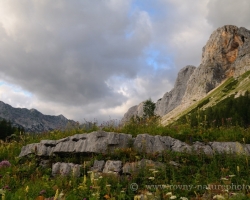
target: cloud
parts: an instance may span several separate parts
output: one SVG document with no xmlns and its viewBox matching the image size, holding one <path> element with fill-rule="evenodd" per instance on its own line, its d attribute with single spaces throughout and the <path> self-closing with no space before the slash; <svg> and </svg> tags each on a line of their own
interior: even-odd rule
<svg viewBox="0 0 250 200">
<path fill-rule="evenodd" d="M 244 28 L 250 29 L 250 20 L 249 22 L 250 14 L 249 10 L 250 6 L 250 2 L 247 0 L 234 1 L 232 0 L 210 0 L 208 4 L 208 11 L 207 16 L 208 22 L 212 25 L 215 30 L 219 27 L 226 25 L 235 25 L 239 27 L 246 27 Z"/>
<path fill-rule="evenodd" d="M 235 23 L 241 26 L 248 26 L 249 13 L 246 11 L 250 3 L 243 0 L 239 3 L 225 1 L 207 0 L 200 1 L 168 0 L 113 0 L 97 1 L 88 0 L 82 1 L 52 0 L 35 1 L 25 0 L 5 0 L 0 2 L 0 81 L 5 82 L 4 86 L 0 85 L 0 100 L 18 107 L 36 108 L 45 114 L 62 114 L 69 118 L 81 121 L 85 119 L 91 120 L 95 118 L 100 121 L 110 118 L 121 118 L 128 108 L 150 97 L 155 101 L 172 88 L 179 70 L 187 65 L 199 65 L 201 58 L 202 49 L 214 29 L 227 23 Z M 237 13 L 237 17 L 233 17 L 234 8 L 243 11 Z"/>
</svg>

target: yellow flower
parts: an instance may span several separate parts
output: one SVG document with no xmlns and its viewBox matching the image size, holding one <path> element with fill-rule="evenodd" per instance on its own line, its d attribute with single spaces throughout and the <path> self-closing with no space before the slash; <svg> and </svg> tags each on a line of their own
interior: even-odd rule
<svg viewBox="0 0 250 200">
<path fill-rule="evenodd" d="M 29 190 L 29 186 L 27 186 L 25 190 L 25 191 L 27 194 Z"/>
<path fill-rule="evenodd" d="M 86 175 L 84 175 L 83 182 L 85 185 L 87 180 L 87 179 Z"/>
<path fill-rule="evenodd" d="M 57 189 L 55 194 L 54 199 L 57 200 L 59 195 L 59 190 Z"/>
<path fill-rule="evenodd" d="M 140 200 L 141 196 L 139 195 L 135 195 L 134 198 L 134 200 Z"/>
</svg>

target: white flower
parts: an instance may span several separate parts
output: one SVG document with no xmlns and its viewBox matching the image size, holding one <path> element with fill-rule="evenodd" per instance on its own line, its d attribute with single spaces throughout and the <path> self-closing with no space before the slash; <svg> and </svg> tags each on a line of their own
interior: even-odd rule
<svg viewBox="0 0 250 200">
<path fill-rule="evenodd" d="M 235 175 L 231 174 L 233 175 L 229 175 L 230 178 L 235 177 Z"/>
<path fill-rule="evenodd" d="M 154 177 L 149 177 L 148 179 L 152 180 L 156 179 Z"/>
<path fill-rule="evenodd" d="M 178 198 L 174 195 L 170 197 L 170 199 L 174 199 Z"/>
<path fill-rule="evenodd" d="M 221 180 L 226 181 L 230 180 L 229 179 L 222 177 Z"/>
<path fill-rule="evenodd" d="M 188 198 L 184 197 L 180 197 L 181 200 L 188 200 Z"/>
<path fill-rule="evenodd" d="M 166 196 L 172 196 L 172 192 L 168 192 L 167 194 L 166 192 Z"/>
<path fill-rule="evenodd" d="M 226 199 L 221 195 L 216 195 L 212 198 L 215 199 L 219 199 L 217 200 L 222 199 Z"/>
</svg>

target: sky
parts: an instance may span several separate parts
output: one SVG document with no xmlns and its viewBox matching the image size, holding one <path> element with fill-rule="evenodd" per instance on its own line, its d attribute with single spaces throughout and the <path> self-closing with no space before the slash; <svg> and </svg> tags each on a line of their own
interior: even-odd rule
<svg viewBox="0 0 250 200">
<path fill-rule="evenodd" d="M 14 107 L 29 108 L 34 108 L 47 115 L 63 115 L 67 118 L 81 122 L 88 121 L 95 121 L 99 123 L 110 120 L 120 120 L 124 114 L 130 107 L 150 98 L 156 102 L 163 94 L 172 89 L 179 70 L 188 65 L 200 66 L 202 50 L 213 31 L 222 26 L 230 24 L 250 29 L 250 0 L 116 0 L 7 0 L 0 0 L 0 100 Z"/>
</svg>

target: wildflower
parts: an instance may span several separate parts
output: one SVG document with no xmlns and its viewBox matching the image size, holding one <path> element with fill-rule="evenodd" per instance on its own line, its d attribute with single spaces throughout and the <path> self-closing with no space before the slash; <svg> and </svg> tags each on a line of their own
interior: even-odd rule
<svg viewBox="0 0 250 200">
<path fill-rule="evenodd" d="M 237 171 L 240 172 L 240 168 L 241 167 L 237 166 Z"/>
<path fill-rule="evenodd" d="M 184 197 L 180 197 L 181 200 L 188 200 L 188 198 Z"/>
<path fill-rule="evenodd" d="M 27 186 L 25 190 L 25 191 L 27 194 L 29 190 L 29 186 Z"/>
<path fill-rule="evenodd" d="M 223 177 L 222 176 L 221 180 L 226 181 L 228 181 L 228 179 Z"/>
<path fill-rule="evenodd" d="M 111 187 L 111 185 L 109 184 L 107 184 L 106 187 Z"/>
<path fill-rule="evenodd" d="M 152 172 L 154 174 L 160 172 L 156 170 Z"/>
<path fill-rule="evenodd" d="M 56 200 L 58 198 L 59 194 L 59 190 L 57 188 L 54 198 Z"/>
<path fill-rule="evenodd" d="M 216 195 L 212 198 L 215 199 L 226 199 L 221 195 Z"/>
<path fill-rule="evenodd" d="M 2 196 L 2 200 L 5 200 L 5 195 L 6 191 L 2 189 L 0 189 L 0 193 Z"/>
<path fill-rule="evenodd" d="M 233 175 L 229 175 L 230 178 L 235 177 L 235 175 L 231 174 Z"/>
<path fill-rule="evenodd" d="M 104 197 L 106 199 L 110 199 L 110 197 L 107 193 Z"/>
<path fill-rule="evenodd" d="M 41 190 L 39 194 L 42 195 L 44 195 L 46 192 L 46 190 Z"/>
<path fill-rule="evenodd" d="M 9 161 L 5 160 L 4 160 L 0 162 L 0 168 L 5 167 L 10 167 L 11 165 Z"/>
<path fill-rule="evenodd" d="M 83 182 L 85 185 L 87 180 L 87 179 L 86 175 L 84 175 Z"/>
<path fill-rule="evenodd" d="M 170 197 L 170 199 L 174 199 L 178 198 L 174 195 Z"/>
<path fill-rule="evenodd" d="M 135 195 L 134 198 L 134 200 L 140 200 L 141 198 L 141 196 L 139 195 Z"/>
<path fill-rule="evenodd" d="M 62 199 L 64 196 L 63 189 L 59 195 L 59 199 Z"/>
<path fill-rule="evenodd" d="M 167 194 L 166 192 L 166 196 L 172 196 L 172 192 L 168 192 Z"/>
<path fill-rule="evenodd" d="M 156 179 L 154 177 L 149 177 L 148 179 L 152 180 Z"/>
</svg>

